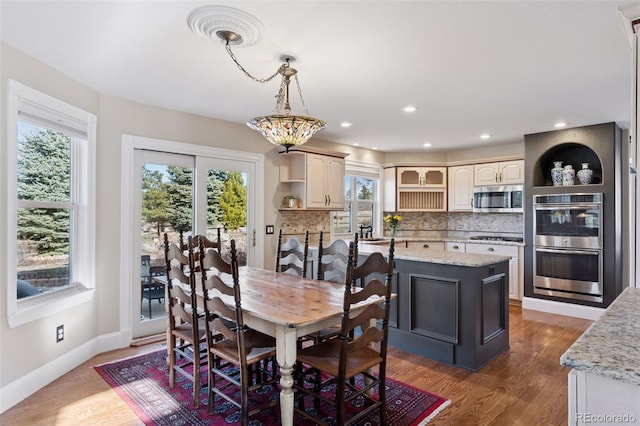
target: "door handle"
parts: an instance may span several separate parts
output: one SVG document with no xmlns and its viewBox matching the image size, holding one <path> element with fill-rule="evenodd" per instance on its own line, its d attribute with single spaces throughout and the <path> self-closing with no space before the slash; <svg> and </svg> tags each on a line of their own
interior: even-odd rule
<svg viewBox="0 0 640 426">
<path fill-rule="evenodd" d="M 252 246 L 255 247 L 256 245 L 256 231 L 257 230 L 253 229 L 252 236 Z"/>
</svg>

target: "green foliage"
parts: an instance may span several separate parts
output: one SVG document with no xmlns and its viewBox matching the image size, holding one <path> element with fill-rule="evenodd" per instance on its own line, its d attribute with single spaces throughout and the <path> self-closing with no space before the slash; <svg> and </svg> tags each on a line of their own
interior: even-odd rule
<svg viewBox="0 0 640 426">
<path fill-rule="evenodd" d="M 17 188 L 18 198 L 22 200 L 66 202 L 70 201 L 71 187 L 71 140 L 69 136 L 61 133 L 46 129 L 39 129 L 27 134 L 21 134 L 18 142 L 17 175 Z M 17 220 L 19 240 L 30 241 L 36 248 L 38 255 L 45 255 L 68 254 L 70 233 L 69 220 L 69 210 L 59 209 L 28 208 L 19 210 Z"/>
<path fill-rule="evenodd" d="M 224 182 L 228 179 L 228 172 L 217 170 L 208 170 L 207 193 L 207 222 L 209 226 L 214 227 L 222 222 L 222 216 L 223 212 L 218 201 L 223 191 Z"/>
<path fill-rule="evenodd" d="M 193 172 L 191 168 L 179 167 L 172 166 L 167 168 L 167 172 L 169 176 L 169 183 L 167 189 L 169 196 L 170 207 L 169 212 L 170 216 L 169 221 L 174 229 L 178 231 L 188 231 L 192 229 L 192 220 Z"/>
<path fill-rule="evenodd" d="M 220 197 L 219 202 L 222 213 L 222 222 L 228 230 L 235 230 L 246 225 L 246 190 L 241 173 L 237 172 L 229 172 L 228 177 L 223 186 L 223 191 Z"/>
<path fill-rule="evenodd" d="M 164 224 L 170 220 L 170 203 L 166 184 L 162 182 L 162 173 L 158 171 L 152 171 L 143 166 L 142 193 L 142 219 L 147 222 L 155 223 L 157 230 L 157 235 L 160 236 Z"/>
<path fill-rule="evenodd" d="M 364 178 L 357 177 L 356 183 L 358 194 L 358 200 L 373 200 L 373 180 Z"/>
</svg>

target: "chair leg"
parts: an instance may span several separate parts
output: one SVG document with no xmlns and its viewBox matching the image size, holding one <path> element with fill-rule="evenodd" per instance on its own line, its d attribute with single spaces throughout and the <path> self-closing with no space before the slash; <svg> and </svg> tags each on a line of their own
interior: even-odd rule
<svg viewBox="0 0 640 426">
<path fill-rule="evenodd" d="M 194 379 L 193 388 L 193 404 L 195 409 L 199 408 L 199 404 L 200 382 L 201 364 L 200 357 L 201 355 L 199 342 L 195 342 L 193 346 L 193 375 Z"/>
<path fill-rule="evenodd" d="M 169 336 L 168 340 L 169 340 L 167 349 L 169 353 L 169 388 L 173 388 L 175 384 L 175 368 L 174 368 L 176 360 L 175 347 L 176 343 L 176 338 L 173 334 L 169 332 Z"/>
<path fill-rule="evenodd" d="M 337 425 L 344 425 L 344 419 L 345 397 L 345 379 L 338 379 L 336 383 L 337 384 L 336 393 L 336 405 L 337 411 L 336 415 Z"/>
<path fill-rule="evenodd" d="M 149 318 L 152 319 L 152 313 L 151 302 L 151 298 L 149 298 L 148 301 L 149 314 Z"/>
</svg>

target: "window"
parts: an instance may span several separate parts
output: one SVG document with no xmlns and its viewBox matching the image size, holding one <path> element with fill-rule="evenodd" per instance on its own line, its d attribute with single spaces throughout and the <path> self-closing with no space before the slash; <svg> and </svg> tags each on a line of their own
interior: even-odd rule
<svg viewBox="0 0 640 426">
<path fill-rule="evenodd" d="M 8 102 L 8 138 L 6 164 L 8 188 L 7 211 L 8 220 L 7 239 L 7 299 L 9 324 L 13 327 L 70 307 L 91 297 L 94 284 L 94 224 L 95 116 L 14 81 L 9 81 Z"/>
<path fill-rule="evenodd" d="M 345 210 L 332 212 L 332 230 L 333 234 L 347 234 L 360 233 L 361 227 L 367 227 L 372 226 L 371 231 L 377 230 L 379 225 L 378 210 L 378 182 L 379 172 L 377 167 L 371 166 L 369 171 L 365 166 L 352 163 L 347 163 L 346 167 L 345 184 Z"/>
</svg>

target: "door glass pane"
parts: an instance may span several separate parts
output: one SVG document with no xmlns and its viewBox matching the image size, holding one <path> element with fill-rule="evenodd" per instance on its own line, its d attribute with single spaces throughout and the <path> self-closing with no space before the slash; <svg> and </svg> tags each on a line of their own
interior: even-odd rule
<svg viewBox="0 0 640 426">
<path fill-rule="evenodd" d="M 145 163 L 142 167 L 142 185 L 141 250 L 140 254 L 141 274 L 140 280 L 141 296 L 141 321 L 166 317 L 165 302 L 162 288 L 158 288 L 157 284 L 153 279 L 153 275 L 165 275 L 164 242 L 164 233 L 166 233 L 170 242 L 178 242 L 182 230 L 184 243 L 191 234 L 193 219 L 193 169 L 189 167 L 172 166 L 163 164 Z"/>
<path fill-rule="evenodd" d="M 228 260 L 231 239 L 235 239 L 237 256 L 240 267 L 247 265 L 247 187 L 248 175 L 244 172 L 209 169 L 207 173 L 207 236 L 214 242 L 217 238 L 218 229 L 220 229 L 222 244 L 222 255 Z"/>
</svg>

